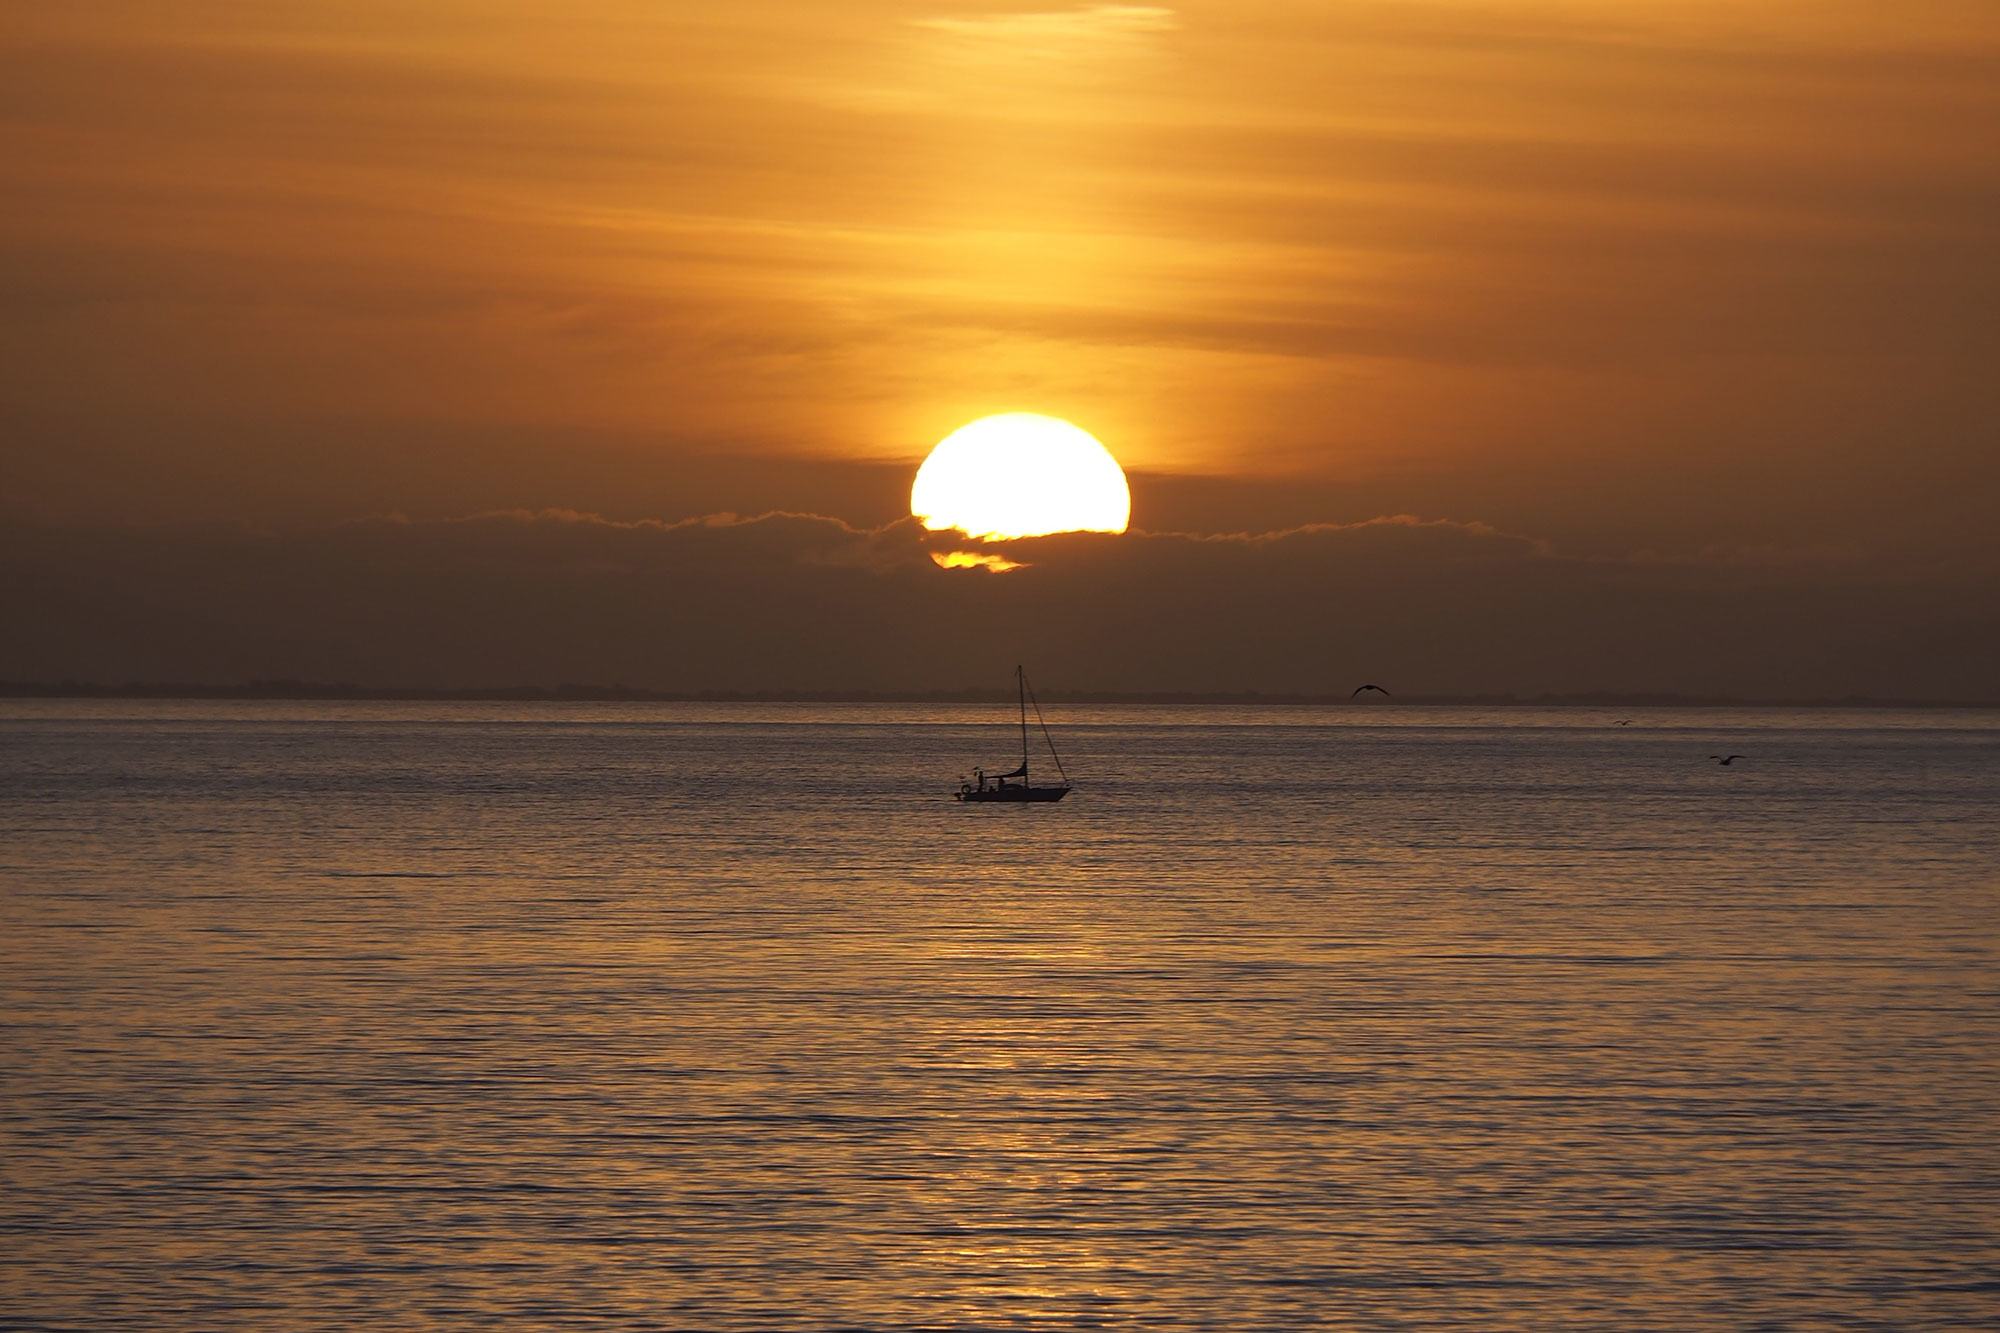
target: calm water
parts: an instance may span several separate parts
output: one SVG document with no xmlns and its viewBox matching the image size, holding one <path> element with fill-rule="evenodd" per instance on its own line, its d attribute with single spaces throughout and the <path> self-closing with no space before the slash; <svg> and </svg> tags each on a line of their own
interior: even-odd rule
<svg viewBox="0 0 2000 1333">
<path fill-rule="evenodd" d="M 2000 715 L 1971 713 L 1726 713 L 1443 710 L 1068 709 L 1052 720 L 1080 790 L 1058 807 L 959 807 L 942 798 L 962 770 L 1009 761 L 1002 709 L 0 703 L 0 926 L 5 936 L 0 1269 L 8 1327 L 518 1327 L 825 1328 L 1424 1326 L 1740 1327 L 1761 1322 L 1992 1326 L 2000 1312 Z"/>
</svg>

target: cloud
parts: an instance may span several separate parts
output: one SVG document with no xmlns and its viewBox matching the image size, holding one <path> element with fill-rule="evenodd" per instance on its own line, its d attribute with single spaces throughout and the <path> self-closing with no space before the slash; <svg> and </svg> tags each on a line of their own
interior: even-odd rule
<svg viewBox="0 0 2000 1333">
<path fill-rule="evenodd" d="M 921 566 L 925 552 L 913 538 L 919 530 L 913 518 L 868 531 L 824 515 L 777 511 L 748 516 L 724 512 L 682 520 L 621 520 L 569 509 L 511 509 L 423 522 L 396 514 L 338 525 L 323 538 L 338 549 L 378 562 L 504 575 L 549 573 L 686 575 L 726 570 L 733 574 L 774 576 L 821 567 L 887 572 Z"/>
<path fill-rule="evenodd" d="M 1028 567 L 1024 563 L 993 553 L 958 551 L 941 552 L 933 551 L 930 558 L 939 568 L 948 570 L 963 569 L 979 569 L 991 573 L 1005 573 Z"/>
<path fill-rule="evenodd" d="M 1173 9 L 1159 6 L 1121 5 L 1096 5 L 1064 10 L 1018 12 L 1006 11 L 970 15 L 925 17 L 911 21 L 916 27 L 985 45 L 997 43 L 1022 46 L 1037 54 L 1054 54 L 1070 48 L 1100 48 L 1141 39 L 1177 28 L 1179 19 Z"/>
<path fill-rule="evenodd" d="M 1419 532 L 1444 533 L 1479 539 L 1491 539 L 1518 544 L 1538 555 L 1553 555 L 1552 545 L 1544 540 L 1506 532 L 1485 522 L 1424 518 L 1409 514 L 1394 514 L 1348 523 L 1321 522 L 1302 524 L 1274 531 L 1207 534 L 1172 532 L 1149 535 L 1200 543 L 1232 543 L 1265 544 L 1296 539 L 1324 538 L 1339 534 L 1365 533 L 1377 529 L 1411 529 Z"/>
<path fill-rule="evenodd" d="M 683 522 L 617 521 L 577 511 L 502 511 L 446 520 L 386 518 L 294 533 L 215 528 L 119 533 L 16 528 L 0 539 L 0 616 L 35 628 L 0 647 L 0 679 L 232 681 L 283 677 L 431 687 L 601 682 L 670 689 L 932 689 L 981 685 L 994 662 L 1035 661 L 1049 683 L 1077 689 L 1326 691 L 1367 678 L 1412 694 L 1621 690 L 1774 696 L 1979 697 L 2000 677 L 2000 585 L 1991 575 L 1919 576 L 1723 553 L 1677 562 L 1567 557 L 1544 542 L 1481 523 L 1397 515 L 1265 532 L 1076 534 L 967 548 L 955 534 L 928 534 L 908 520 L 869 530 L 813 514 L 715 515 Z M 1003 578 L 978 567 L 940 568 L 955 552 L 1013 563 Z"/>
</svg>

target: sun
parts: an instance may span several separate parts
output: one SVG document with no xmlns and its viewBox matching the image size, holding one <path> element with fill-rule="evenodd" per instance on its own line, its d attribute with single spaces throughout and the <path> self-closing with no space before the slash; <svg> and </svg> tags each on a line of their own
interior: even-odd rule
<svg viewBox="0 0 2000 1333">
<path fill-rule="evenodd" d="M 956 529 L 975 539 L 998 540 L 1071 532 L 1124 533 L 1130 519 L 1130 493 L 1123 470 L 1101 442 L 1067 420 L 1031 413 L 1009 413 L 982 418 L 957 429 L 936 445 L 916 474 L 911 496 L 911 511 L 929 530 Z"/>
</svg>

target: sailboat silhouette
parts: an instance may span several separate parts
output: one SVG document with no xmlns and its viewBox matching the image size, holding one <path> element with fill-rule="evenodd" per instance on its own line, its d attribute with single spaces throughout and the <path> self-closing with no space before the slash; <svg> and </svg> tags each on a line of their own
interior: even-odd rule
<svg viewBox="0 0 2000 1333">
<path fill-rule="evenodd" d="M 974 780 L 962 780 L 955 797 L 960 802 L 1053 802 L 1062 800 L 1072 788 L 1041 713 L 1038 701 L 1034 701 L 1035 715 L 1061 779 L 1060 785 L 1033 786 L 1030 779 L 1027 713 L 1033 694 L 1026 682 L 1024 668 L 1016 666 L 1021 742 L 1021 762 L 1018 768 L 1005 774 L 989 775 L 982 769 L 975 769 Z"/>
</svg>

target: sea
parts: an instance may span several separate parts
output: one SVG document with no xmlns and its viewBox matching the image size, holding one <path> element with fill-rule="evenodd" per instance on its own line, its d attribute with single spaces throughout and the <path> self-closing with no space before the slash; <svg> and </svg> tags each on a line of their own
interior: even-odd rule
<svg viewBox="0 0 2000 1333">
<path fill-rule="evenodd" d="M 1057 805 L 959 805 L 959 775 L 1019 761 L 1013 706 L 0 701 L 0 1324 L 9 1329 L 578 1329 L 1995 1328 L 2000 1304 L 2000 711 L 1140 706 L 1048 709 L 1072 795 Z"/>
</svg>

